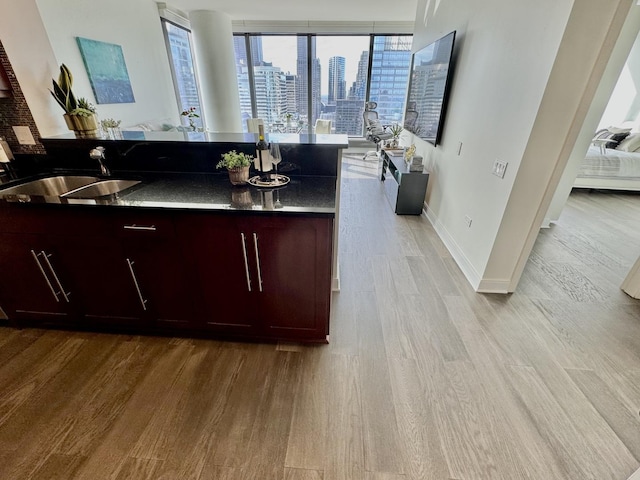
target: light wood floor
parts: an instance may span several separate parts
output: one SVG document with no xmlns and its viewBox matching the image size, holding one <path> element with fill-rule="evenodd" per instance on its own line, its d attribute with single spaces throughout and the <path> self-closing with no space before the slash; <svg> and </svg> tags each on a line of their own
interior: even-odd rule
<svg viewBox="0 0 640 480">
<path fill-rule="evenodd" d="M 0 328 L 0 479 L 130 479 L 434 480 L 524 479 L 625 480 L 640 464 L 640 305 L 617 288 L 640 251 L 640 196 L 587 193 L 574 194 L 559 223 L 541 234 L 517 292 L 509 296 L 475 294 L 424 217 L 395 217 L 382 195 L 374 163 L 352 160 L 345 162 L 340 236 L 342 291 L 334 296 L 330 345 L 321 346 L 267 345 Z"/>
</svg>

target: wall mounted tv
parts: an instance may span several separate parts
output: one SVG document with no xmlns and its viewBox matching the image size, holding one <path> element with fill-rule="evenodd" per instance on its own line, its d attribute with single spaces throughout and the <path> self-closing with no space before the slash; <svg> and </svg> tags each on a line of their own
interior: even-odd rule
<svg viewBox="0 0 640 480">
<path fill-rule="evenodd" d="M 413 54 L 412 68 L 405 114 L 404 128 L 410 131 L 427 142 L 437 145 L 441 138 L 449 88 L 451 83 L 452 57 L 456 31 L 453 31 Z"/>
</svg>

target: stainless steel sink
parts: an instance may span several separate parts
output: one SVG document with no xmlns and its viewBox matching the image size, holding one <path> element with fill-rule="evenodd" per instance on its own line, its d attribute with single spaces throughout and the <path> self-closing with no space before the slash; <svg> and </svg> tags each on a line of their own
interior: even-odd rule
<svg viewBox="0 0 640 480">
<path fill-rule="evenodd" d="M 96 182 L 61 195 L 59 196 L 66 198 L 79 198 L 83 199 L 100 197 L 117 193 L 132 187 L 140 183 L 141 181 L 133 180 L 112 179 L 114 180 L 104 180 Z"/>
<path fill-rule="evenodd" d="M 35 180 L 19 185 L 5 189 L 0 190 L 0 195 L 17 195 L 52 196 L 60 196 L 66 193 L 91 184 L 98 182 L 101 178 L 88 176 L 56 176 Z"/>
</svg>

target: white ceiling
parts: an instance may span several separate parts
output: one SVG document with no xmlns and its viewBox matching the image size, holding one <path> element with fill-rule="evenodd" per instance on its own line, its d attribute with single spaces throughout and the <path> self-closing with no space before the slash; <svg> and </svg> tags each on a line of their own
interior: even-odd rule
<svg viewBox="0 0 640 480">
<path fill-rule="evenodd" d="M 417 0 L 264 0 L 166 0 L 167 7 L 177 9 L 187 13 L 193 10 L 212 10 L 226 13 L 234 20 L 252 20 L 268 22 L 279 21 L 325 21 L 350 22 L 354 21 L 381 22 L 414 22 L 416 14 Z"/>
</svg>

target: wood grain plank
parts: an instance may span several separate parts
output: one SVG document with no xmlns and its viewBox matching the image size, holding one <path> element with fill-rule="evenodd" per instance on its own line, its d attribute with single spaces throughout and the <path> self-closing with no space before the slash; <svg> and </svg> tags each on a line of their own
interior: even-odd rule
<svg viewBox="0 0 640 480">
<path fill-rule="evenodd" d="M 633 412 L 627 409 L 619 399 L 618 393 L 610 389 L 606 383 L 593 371 L 583 370 L 567 369 L 567 373 L 606 422 L 634 456 L 635 460 L 640 461 L 640 422 L 637 416 L 637 411 Z"/>
<path fill-rule="evenodd" d="M 80 466 L 85 461 L 85 457 L 70 455 L 50 454 L 42 464 L 30 477 L 31 480 L 52 480 L 69 479 L 74 478 L 75 474 Z"/>
<path fill-rule="evenodd" d="M 359 358 L 355 356 L 332 355 L 332 374 L 329 380 L 329 391 L 333 393 L 328 398 L 328 409 L 329 415 L 325 448 L 326 455 L 324 472 L 325 480 L 348 480 L 364 477 L 365 470 L 362 407 L 362 395 L 359 378 Z"/>
<path fill-rule="evenodd" d="M 536 424 L 531 421 L 531 417 L 521 401 L 510 380 L 510 373 L 502 351 L 492 340 L 479 321 L 466 298 L 454 297 L 444 297 L 452 321 L 458 330 L 467 348 L 478 376 L 478 382 L 485 386 L 486 401 L 493 406 L 493 414 L 503 433 L 499 438 L 506 439 L 506 446 L 503 457 L 512 459 L 510 469 L 513 473 L 513 478 L 527 478 L 564 479 L 563 469 L 555 457 L 550 444 L 541 435 Z"/>
<path fill-rule="evenodd" d="M 324 480 L 324 475 L 323 471 L 318 470 L 314 470 L 294 468 L 286 468 L 285 473 L 284 480 Z"/>
<path fill-rule="evenodd" d="M 526 407 L 542 436 L 552 445 L 554 455 L 558 463 L 562 468 L 567 478 L 610 478 L 610 468 L 601 461 L 601 455 L 582 435 L 575 427 L 570 417 L 565 413 L 534 368 L 519 366 L 512 366 L 508 368 L 511 373 L 510 377 L 523 403 Z"/>
<path fill-rule="evenodd" d="M 403 450 L 400 445 L 398 429 L 394 411 L 388 367 L 385 352 L 385 346 L 382 328 L 376 307 L 376 296 L 367 292 L 358 292 L 356 296 L 355 313 L 360 320 L 358 335 L 360 343 L 359 368 L 362 397 L 362 406 L 363 432 L 365 451 L 365 470 L 370 471 L 377 471 L 393 473 L 403 473 Z"/>
<path fill-rule="evenodd" d="M 184 344 L 173 347 L 168 347 L 157 357 L 152 369 L 138 385 L 138 387 L 126 403 L 122 412 L 92 454 L 80 469 L 79 476 L 86 478 L 106 478 L 113 472 L 117 472 L 126 459 L 129 453 L 153 416 L 155 407 L 164 397 L 168 393 L 168 389 L 173 383 L 180 373 L 191 352 L 192 347 Z"/>
<path fill-rule="evenodd" d="M 158 478 L 156 472 L 162 461 L 154 459 L 148 459 L 128 457 L 124 462 L 121 467 L 115 480 L 154 480 Z"/>
<path fill-rule="evenodd" d="M 198 364 L 184 395 L 177 408 L 180 414 L 175 416 L 174 424 L 166 431 L 173 437 L 164 453 L 165 459 L 157 470 L 158 478 L 179 478 L 183 480 L 200 478 L 207 459 L 214 454 L 216 446 L 216 430 L 222 418 L 234 384 L 247 357 L 246 351 L 233 348 L 228 348 L 208 342 L 200 342 L 194 346 L 196 350 L 205 349 L 206 354 Z M 212 471 L 218 471 L 212 467 Z"/>
<path fill-rule="evenodd" d="M 69 404 L 67 410 L 58 421 L 58 430 L 69 430 L 55 448 L 54 452 L 69 455 L 90 456 L 102 441 L 122 413 L 127 402 L 133 394 L 142 378 L 149 372 L 156 357 L 168 344 L 163 340 L 136 339 L 121 342 L 108 358 L 94 374 L 91 379 L 78 393 L 76 401 Z"/>
<path fill-rule="evenodd" d="M 440 440 L 431 400 L 425 396 L 420 384 L 416 379 L 419 378 L 415 361 L 411 359 L 395 358 L 389 358 L 394 403 L 401 440 L 406 453 L 405 457 L 407 477 L 428 480 L 437 480 L 449 477 L 450 473 Z"/>
<path fill-rule="evenodd" d="M 268 372 L 264 395 L 264 400 L 260 405 L 252 430 L 248 446 L 250 454 L 249 460 L 243 466 L 242 472 L 249 478 L 281 479 L 284 474 L 285 460 L 287 452 L 296 390 L 299 382 L 302 359 L 299 354 L 287 352 L 277 352 L 272 369 Z"/>
<path fill-rule="evenodd" d="M 325 460 L 325 450 L 329 413 L 328 409 L 329 379 L 332 374 L 331 367 L 331 353 L 323 347 L 307 347 L 303 353 L 302 360 L 301 378 L 296 391 L 285 462 L 287 469 L 302 469 L 306 471 L 323 471 Z"/>
<path fill-rule="evenodd" d="M 269 377 L 274 368 L 277 357 L 286 353 L 276 351 L 271 347 L 263 345 L 256 345 L 250 351 L 251 353 L 243 364 L 229 392 L 226 405 L 222 411 L 222 416 L 215 431 L 214 448 L 205 465 L 206 470 L 215 465 L 231 467 L 242 467 L 248 460 L 252 454 L 249 445 L 254 426 L 262 403 L 266 401 L 265 394 L 269 386 Z"/>
</svg>

